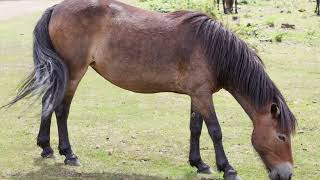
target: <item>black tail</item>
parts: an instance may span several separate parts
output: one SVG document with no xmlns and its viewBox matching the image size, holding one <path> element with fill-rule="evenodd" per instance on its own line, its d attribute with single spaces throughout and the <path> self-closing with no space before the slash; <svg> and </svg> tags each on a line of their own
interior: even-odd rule
<svg viewBox="0 0 320 180">
<path fill-rule="evenodd" d="M 34 66 L 33 70 L 24 81 L 20 87 L 17 96 L 13 100 L 3 107 L 9 107 L 24 98 L 31 97 L 37 95 L 37 98 L 43 96 L 43 106 L 42 115 L 46 116 L 53 112 L 56 107 L 60 104 L 63 99 L 65 92 L 66 87 L 68 70 L 66 66 L 58 55 L 55 51 L 50 39 L 48 29 L 49 23 L 54 6 L 46 10 L 41 18 L 38 22 L 34 30 L 33 54 Z"/>
</svg>

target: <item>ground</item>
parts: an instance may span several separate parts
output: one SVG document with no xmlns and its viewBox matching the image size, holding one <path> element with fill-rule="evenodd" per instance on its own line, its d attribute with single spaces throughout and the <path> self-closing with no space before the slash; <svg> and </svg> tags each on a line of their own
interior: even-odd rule
<svg viewBox="0 0 320 180">
<path fill-rule="evenodd" d="M 51 5 L 56 4 L 56 2 L 60 2 L 57 0 L 43 1 L 37 0 L 23 0 L 13 1 L 15 0 L 7 1 L 5 0 L 0 2 L 0 19 L 1 21 L 9 19 L 14 17 L 26 15 L 29 15 L 34 12 L 40 11 L 46 8 Z"/>
<path fill-rule="evenodd" d="M 0 113 L 0 178 L 29 179 L 57 178 L 68 177 L 97 179 L 150 179 L 163 178 L 181 179 L 222 178 L 222 174 L 215 171 L 215 163 L 212 143 L 204 126 L 201 141 L 201 151 L 204 161 L 210 165 L 214 171 L 212 175 L 199 175 L 188 165 L 189 135 L 189 116 L 190 100 L 187 96 L 165 93 L 150 95 L 138 94 L 120 89 L 107 82 L 90 69 L 81 83 L 73 102 L 69 120 L 69 132 L 72 145 L 82 164 L 80 167 L 70 167 L 63 165 L 63 157 L 59 156 L 56 149 L 56 159 L 40 159 L 40 149 L 36 145 L 36 137 L 39 126 L 40 105 L 30 106 L 26 101 Z M 240 5 L 239 15 L 227 15 L 217 14 L 218 19 L 256 49 L 263 60 L 269 74 L 282 91 L 299 122 L 297 132 L 292 139 L 295 167 L 294 179 L 316 179 L 320 177 L 320 135 L 319 131 L 320 121 L 320 18 L 314 15 L 314 2 L 305 1 L 265 0 L 257 1 L 252 0 Z M 56 2 L 54 1 L 0 1 L 0 105 L 6 103 L 14 96 L 17 86 L 30 70 L 32 66 L 32 30 L 43 9 Z M 230 161 L 244 179 L 267 179 L 267 175 L 259 158 L 251 145 L 250 139 L 252 124 L 242 109 L 228 93 L 223 90 L 214 95 L 215 106 L 222 126 L 225 148 Z M 57 130 L 54 118 L 51 133 L 52 146 L 57 147 Z M 284 23 L 294 24 L 296 29 L 284 29 L 280 27 Z M 139 2 L 129 2 L 147 8 L 151 7 Z"/>
</svg>

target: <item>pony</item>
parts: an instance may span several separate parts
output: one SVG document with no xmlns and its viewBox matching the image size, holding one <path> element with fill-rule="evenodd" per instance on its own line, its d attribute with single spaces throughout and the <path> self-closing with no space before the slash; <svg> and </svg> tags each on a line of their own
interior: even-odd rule
<svg viewBox="0 0 320 180">
<path fill-rule="evenodd" d="M 243 41 L 217 21 L 202 13 L 190 11 L 178 11 L 170 13 L 162 13 L 144 10 L 113 0 L 67 0 L 47 9 L 34 28 L 33 59 L 34 66 L 33 70 L 23 83 L 16 97 L 5 106 L 11 106 L 22 99 L 36 95 L 42 96 L 42 106 L 40 127 L 36 144 L 42 148 L 41 157 L 52 157 L 54 152 L 50 144 L 50 131 L 51 117 L 55 113 L 58 125 L 59 141 L 58 149 L 60 154 L 65 156 L 64 163 L 68 165 L 80 165 L 80 161 L 72 149 L 69 141 L 67 121 L 71 103 L 79 83 L 90 66 L 106 80 L 121 88 L 139 93 L 149 93 L 170 92 L 184 94 L 191 98 L 190 129 L 191 134 L 189 160 L 190 165 L 196 168 L 199 173 L 210 173 L 210 168 L 200 157 L 199 140 L 203 123 L 205 123 L 214 146 L 217 170 L 224 172 L 224 179 L 239 179 L 237 172 L 229 162 L 224 150 L 221 129 L 214 107 L 212 96 L 221 89 L 225 89 L 233 95 L 251 119 L 253 124 L 252 141 L 253 146 L 261 158 L 269 174 L 270 179 L 277 179 L 286 180 L 291 179 L 293 161 L 291 143 L 291 136 L 296 126 L 296 118 L 290 110 L 282 94 L 264 70 L 264 66 L 259 56 Z"/>
<path fill-rule="evenodd" d="M 238 13 L 237 8 L 238 3 L 237 0 L 222 0 L 223 8 L 225 14 L 230 13 L 233 11 L 233 4 L 235 4 L 235 11 L 236 15 Z M 217 0 L 217 1 L 218 11 L 219 9 L 220 0 Z"/>
</svg>

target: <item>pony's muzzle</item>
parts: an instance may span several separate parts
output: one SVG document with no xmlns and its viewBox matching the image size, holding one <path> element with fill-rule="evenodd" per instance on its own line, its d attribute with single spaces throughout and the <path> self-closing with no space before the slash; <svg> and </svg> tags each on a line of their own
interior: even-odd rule
<svg viewBox="0 0 320 180">
<path fill-rule="evenodd" d="M 272 180 L 291 180 L 293 173 L 293 169 L 291 164 L 289 163 L 284 163 L 279 165 L 278 165 L 272 168 L 269 174 L 269 178 Z"/>
</svg>

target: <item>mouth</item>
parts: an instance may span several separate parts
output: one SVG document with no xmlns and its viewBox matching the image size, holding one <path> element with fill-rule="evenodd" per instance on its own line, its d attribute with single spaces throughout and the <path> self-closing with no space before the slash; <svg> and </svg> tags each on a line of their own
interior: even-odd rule
<svg viewBox="0 0 320 180">
<path fill-rule="evenodd" d="M 278 165 L 274 167 L 271 169 L 267 168 L 269 172 L 269 178 L 272 180 L 291 180 L 292 178 L 293 173 L 292 165 L 289 163 L 284 163 L 279 165 Z"/>
</svg>

